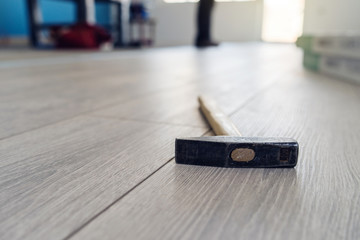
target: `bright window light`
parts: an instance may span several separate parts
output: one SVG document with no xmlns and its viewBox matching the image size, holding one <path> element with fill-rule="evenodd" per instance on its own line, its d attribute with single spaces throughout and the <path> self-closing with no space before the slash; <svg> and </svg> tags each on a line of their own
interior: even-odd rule
<svg viewBox="0 0 360 240">
<path fill-rule="evenodd" d="M 263 20 L 262 31 L 262 40 L 269 42 L 278 42 L 291 43 L 296 41 L 297 37 L 302 34 L 304 5 L 304 0 L 264 0 Z"/>
<path fill-rule="evenodd" d="M 165 3 L 192 3 L 197 2 L 200 0 L 164 0 Z M 217 2 L 246 2 L 255 1 L 257 0 L 214 0 Z"/>
</svg>

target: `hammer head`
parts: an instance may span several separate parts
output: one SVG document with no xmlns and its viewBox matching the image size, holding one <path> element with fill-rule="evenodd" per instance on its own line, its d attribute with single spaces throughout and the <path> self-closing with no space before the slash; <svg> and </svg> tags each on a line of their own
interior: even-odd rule
<svg viewBox="0 0 360 240">
<path fill-rule="evenodd" d="M 270 138 L 248 137 L 216 136 L 211 136 L 209 137 L 200 137 L 176 139 L 175 146 L 175 157 L 176 163 L 183 164 L 210 166 L 235 168 L 250 167 L 295 167 L 297 162 L 298 152 L 298 144 L 295 140 L 287 138 Z"/>
</svg>

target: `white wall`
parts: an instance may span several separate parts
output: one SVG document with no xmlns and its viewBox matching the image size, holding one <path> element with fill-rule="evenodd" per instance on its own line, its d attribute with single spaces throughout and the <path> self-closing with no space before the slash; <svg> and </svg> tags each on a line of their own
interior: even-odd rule
<svg viewBox="0 0 360 240">
<path fill-rule="evenodd" d="M 260 40 L 261 36 L 262 4 L 261 0 L 256 1 L 242 2 L 220 2 L 216 3 L 213 12 L 213 38 L 218 41 L 241 41 Z M 166 3 L 160 0 L 159 0 L 152 10 L 152 12 L 157 21 L 155 46 L 188 45 L 193 44 L 195 36 L 195 22 L 197 7 L 197 3 Z"/>
<path fill-rule="evenodd" d="M 304 34 L 331 33 L 341 33 L 345 31 L 360 31 L 360 0 L 305 0 L 304 27 Z"/>
</svg>

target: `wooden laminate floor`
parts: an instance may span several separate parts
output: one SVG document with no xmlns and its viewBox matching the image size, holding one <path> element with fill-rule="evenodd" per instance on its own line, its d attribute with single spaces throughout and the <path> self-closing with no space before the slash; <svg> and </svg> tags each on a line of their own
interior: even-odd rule
<svg viewBox="0 0 360 240">
<path fill-rule="evenodd" d="M 0 51 L 0 239 L 8 240 L 13 239 L 211 239 L 360 239 L 360 86 L 351 83 L 305 71 L 301 65 L 302 52 L 291 45 L 244 43 L 240 44 L 224 44 L 218 48 L 199 50 L 189 47 L 181 47 L 135 51 L 95 52 L 64 52 Z M 297 139 L 300 145 L 300 156 L 296 169 L 229 169 L 181 165 L 174 164 L 174 138 L 184 136 L 198 136 L 211 134 L 208 126 L 199 113 L 196 98 L 201 92 L 212 95 L 245 136 L 283 136 Z"/>
</svg>

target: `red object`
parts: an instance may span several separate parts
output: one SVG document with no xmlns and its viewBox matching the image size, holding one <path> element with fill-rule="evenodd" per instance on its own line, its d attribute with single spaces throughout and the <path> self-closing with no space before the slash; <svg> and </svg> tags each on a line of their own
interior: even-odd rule
<svg viewBox="0 0 360 240">
<path fill-rule="evenodd" d="M 101 27 L 95 25 L 91 25 L 86 23 L 79 23 L 72 26 L 68 29 L 64 30 L 58 27 L 52 28 L 52 35 L 54 39 L 56 48 L 64 49 L 68 48 L 75 49 L 99 49 L 100 45 L 111 40 L 111 36 L 106 31 L 106 30 Z"/>
</svg>

